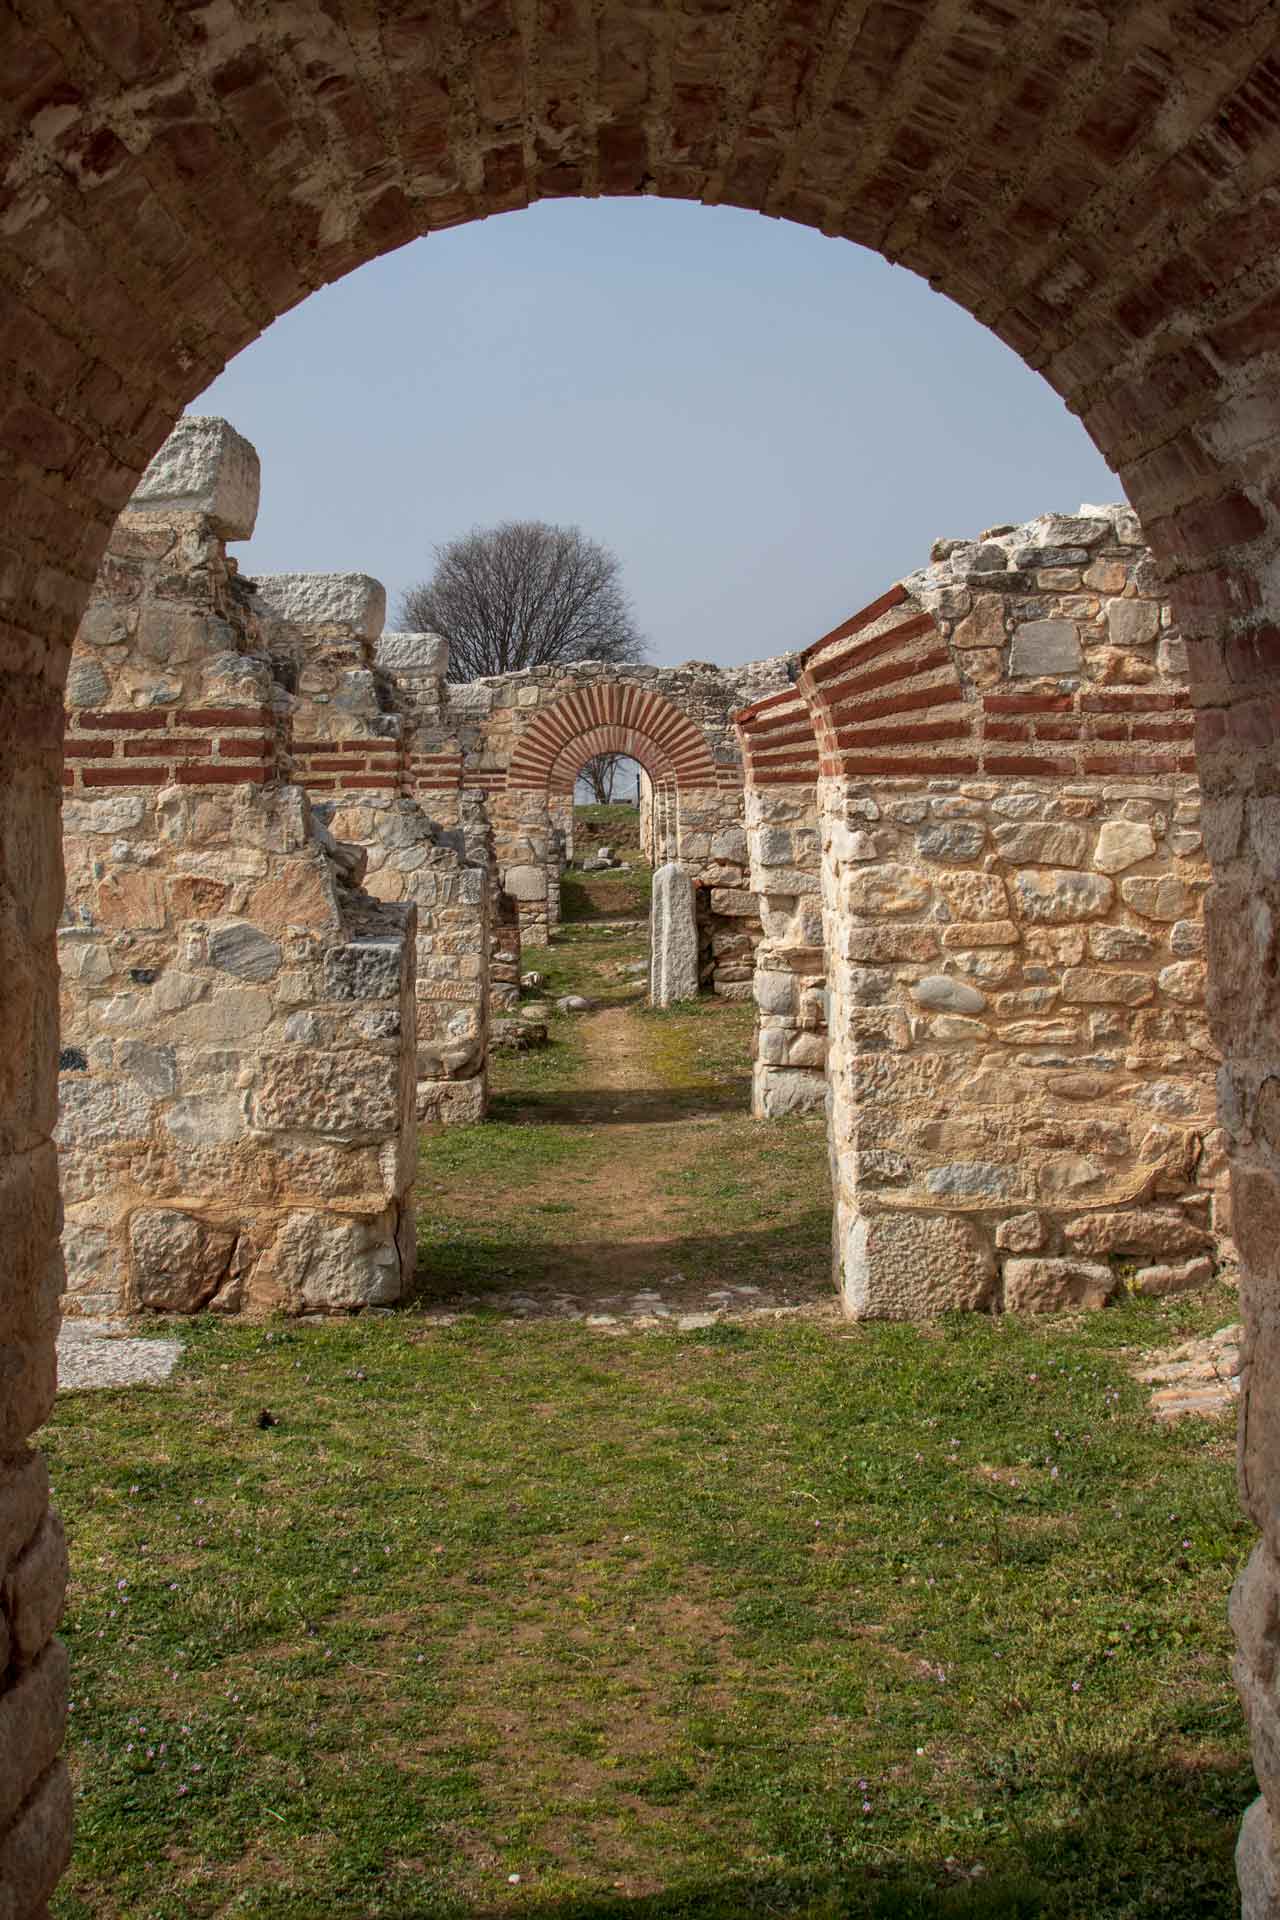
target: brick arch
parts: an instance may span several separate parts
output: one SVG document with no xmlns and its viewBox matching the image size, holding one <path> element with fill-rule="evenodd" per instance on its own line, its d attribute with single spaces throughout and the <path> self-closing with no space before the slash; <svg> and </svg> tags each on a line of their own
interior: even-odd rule
<svg viewBox="0 0 1280 1920">
<path fill-rule="evenodd" d="M 982 0 L 840 0 L 811 22 L 736 0 L 700 17 L 623 0 L 534 19 L 505 0 L 475 11 L 384 0 L 375 20 L 336 0 L 298 0 L 286 12 L 173 8 L 157 0 L 29 0 L 0 19 L 0 847 L 0 956 L 8 989 L 0 1010 L 0 1170 L 12 1200 L 2 1455 L 11 1461 L 46 1414 L 54 1386 L 48 1275 L 55 1228 L 51 1147 L 56 1024 L 57 806 L 66 654 L 113 519 L 179 413 L 235 353 L 308 293 L 416 236 L 556 195 L 653 193 L 749 208 L 875 248 L 962 304 L 1061 393 L 1117 470 L 1170 577 L 1188 652 L 1216 885 L 1209 912 L 1210 981 L 1232 1121 L 1255 1375 L 1272 1378 L 1280 1191 L 1260 1089 L 1280 1063 L 1280 973 L 1269 928 L 1280 921 L 1280 884 L 1267 808 L 1280 730 L 1280 459 L 1273 398 L 1280 361 L 1280 150 L 1274 105 L 1280 34 L 1272 6 L 1166 0 L 1112 9 L 1043 0 L 1003 11 Z M 15 1915 L 36 1914 L 58 1869 L 64 1785 L 43 1748 L 14 1785 L 26 1827 L 3 1856 L 27 1862 L 11 1891 Z M 1242 1483 L 1249 1510 L 1280 1552 L 1276 1489 L 1280 1412 L 1259 1392 L 1246 1407 Z M 18 1484 L 6 1468 L 0 1507 L 30 1545 L 44 1503 L 32 1468 Z M 1260 1814 L 1244 1855 L 1257 1916 L 1276 1849 Z M 1270 1559 L 1258 1574 L 1264 1594 L 1280 1582 Z"/>
<path fill-rule="evenodd" d="M 583 763 L 596 752 L 622 752 L 637 760 L 655 781 L 669 781 L 677 787 L 714 787 L 717 783 L 717 769 L 706 739 L 700 729 L 668 699 L 640 683 L 600 682 L 574 690 L 538 713 L 519 738 L 513 751 L 507 779 L 508 787 L 570 794 Z"/>
</svg>

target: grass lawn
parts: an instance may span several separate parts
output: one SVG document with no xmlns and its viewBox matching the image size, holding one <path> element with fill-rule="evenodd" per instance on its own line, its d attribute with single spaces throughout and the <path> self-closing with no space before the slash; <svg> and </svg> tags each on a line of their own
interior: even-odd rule
<svg viewBox="0 0 1280 1920">
<path fill-rule="evenodd" d="M 73 1543 L 71 1756 L 80 1798 L 75 1864 L 53 1910 L 60 1920 L 520 1916 L 552 1920 L 736 1920 L 742 1915 L 1185 1920 L 1234 1913 L 1231 1843 L 1252 1788 L 1240 1717 L 1227 1677 L 1226 1591 L 1249 1543 L 1233 1494 L 1231 1433 L 1196 1421 L 1159 1429 L 1125 1370 L 1132 1351 L 1224 1322 L 1234 1304 L 1225 1294 L 1203 1302 L 1134 1303 L 1071 1323 L 959 1321 L 930 1329 L 794 1321 L 613 1335 L 546 1320 L 518 1327 L 477 1317 L 428 1332 L 413 1314 L 286 1329 L 193 1324 L 183 1368 L 167 1388 L 64 1396 L 45 1438 Z"/>
</svg>

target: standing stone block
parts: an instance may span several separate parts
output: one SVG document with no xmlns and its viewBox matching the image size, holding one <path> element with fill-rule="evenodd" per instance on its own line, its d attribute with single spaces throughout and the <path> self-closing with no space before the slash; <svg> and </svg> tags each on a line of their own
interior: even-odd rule
<svg viewBox="0 0 1280 1920">
<path fill-rule="evenodd" d="M 688 874 L 675 862 L 660 867 L 654 874 L 651 919 L 651 1003 L 663 1007 L 680 1000 L 696 997 L 698 990 L 698 944 L 693 883 Z"/>
<path fill-rule="evenodd" d="M 370 576 L 353 572 L 307 574 L 293 573 L 255 576 L 254 584 L 258 601 L 267 615 L 306 627 L 339 627 L 358 637 L 375 640 L 382 632 L 386 611 L 386 592 L 382 584 Z"/>
<path fill-rule="evenodd" d="M 448 669 L 449 643 L 445 637 L 436 633 L 400 632 L 384 632 L 376 642 L 374 657 L 377 668 L 394 675 L 422 675 L 444 679 Z"/>
<path fill-rule="evenodd" d="M 223 539 L 248 540 L 253 534 L 259 502 L 260 468 L 257 450 L 222 418 L 190 415 L 182 417 L 144 472 L 130 502 L 131 509 L 199 514 L 208 518 Z"/>
</svg>

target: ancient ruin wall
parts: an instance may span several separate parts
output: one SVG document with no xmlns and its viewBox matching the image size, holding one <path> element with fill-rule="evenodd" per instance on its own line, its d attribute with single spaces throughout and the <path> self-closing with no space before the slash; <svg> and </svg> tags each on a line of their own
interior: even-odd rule
<svg viewBox="0 0 1280 1920">
<path fill-rule="evenodd" d="M 66 1215 L 67 1305 L 71 1311 L 346 1309 L 398 1299 L 414 1269 L 414 911 L 358 891 L 363 854 L 340 845 L 312 818 L 305 792 L 288 781 L 290 698 L 278 682 L 248 594 L 225 556 L 225 538 L 247 536 L 256 506 L 256 460 L 224 423 L 192 419 L 168 442 L 115 531 L 73 653 L 64 822 L 67 897 L 59 943 L 63 974 L 59 1141 Z"/>
<path fill-rule="evenodd" d="M 62 695 L 72 639 L 114 519 L 178 412 L 249 342 L 311 292 L 424 233 L 570 193 L 642 194 L 734 203 L 881 249 L 959 302 L 1065 398 L 1117 472 L 1169 574 L 1189 648 L 1207 843 L 1216 874 L 1207 909 L 1210 1005 L 1224 1059 L 1221 1108 L 1234 1159 L 1247 1271 L 1242 1491 L 1272 1555 L 1280 1544 L 1280 1396 L 1274 1391 L 1280 1335 L 1277 923 L 1280 919 L 1275 800 L 1280 462 L 1273 402 L 1280 331 L 1274 220 L 1280 161 L 1272 120 L 1277 23 L 1267 10 L 1152 4 L 1087 11 L 1082 35 L 1055 10 L 1027 15 L 1013 36 L 988 6 L 949 0 L 850 16 L 848 44 L 813 23 L 736 5 L 708 20 L 616 0 L 605 10 L 539 16 L 504 35 L 482 9 L 442 36 L 390 0 L 377 33 L 351 33 L 321 0 L 295 0 L 283 35 L 277 10 L 207 9 L 198 17 L 145 0 L 113 12 L 27 0 L 6 15 L 5 361 L 0 373 L 2 763 L 0 1138 L 9 1269 L 1 1495 L 7 1626 L 20 1591 L 31 1605 L 23 1631 L 52 1633 L 60 1581 L 52 1556 L 32 1565 L 47 1495 L 26 1446 L 54 1391 L 49 1271 L 56 1237 L 53 1154 Z M 69 1830 L 65 1772 L 55 1759 L 63 1685 L 57 1650 L 16 1638 L 4 1696 L 15 1761 L 0 1811 L 0 1885 L 16 1916 L 38 1916 L 65 1862 Z M 1273 1559 L 1253 1590 L 1243 1656 L 1265 1685 L 1251 1698 L 1264 1794 L 1247 1817 L 1238 1861 L 1247 1920 L 1274 1916 L 1280 1884 L 1280 1725 L 1267 1687 L 1280 1645 Z"/>
<path fill-rule="evenodd" d="M 501 885 L 516 904 L 522 939 L 528 945 L 544 945 L 557 917 L 556 899 L 565 838 L 564 816 L 579 768 L 595 752 L 616 751 L 638 759 L 657 792 L 658 854 L 683 864 L 697 887 L 704 984 L 725 997 L 748 997 L 754 949 L 760 934 L 756 901 L 750 887 L 743 819 L 741 758 L 732 722 L 734 708 L 787 681 L 785 661 L 764 661 L 741 669 L 717 669 L 698 662 L 674 669 L 614 668 L 591 662 L 492 678 L 446 689 L 442 713 L 461 754 L 460 785 L 483 792 L 493 825 Z"/>
<path fill-rule="evenodd" d="M 821 842 L 817 805 L 818 759 L 813 719 L 804 696 L 793 687 L 755 702 L 737 716 L 747 780 L 745 820 L 750 859 L 750 883 L 759 901 L 764 936 L 755 953 L 752 992 L 757 1008 L 751 1109 L 758 1119 L 817 1109 L 826 1103 L 828 1034 L 827 958 L 821 904 Z"/>
<path fill-rule="evenodd" d="M 458 1124 L 481 1120 L 486 1110 L 491 910 L 496 889 L 491 839 L 475 799 L 450 786 L 439 757 L 419 753 L 423 737 L 437 733 L 448 648 L 438 636 L 382 631 L 386 595 L 378 582 L 359 574 L 261 576 L 249 583 L 250 602 L 277 670 L 295 692 L 290 704 L 292 761 L 319 817 L 337 838 L 365 850 L 362 884 L 369 894 L 388 903 L 412 903 L 416 909 L 417 1112 L 420 1122 Z"/>
<path fill-rule="evenodd" d="M 1214 1110 L 1215 1053 L 1204 1018 L 1201 902 L 1207 884 L 1181 644 L 1133 515 L 1125 509 L 1089 509 L 939 548 L 937 562 L 807 651 L 797 685 L 815 721 L 830 1022 L 831 1140 L 837 1178 L 836 1271 L 848 1312 L 865 1317 L 909 1317 L 950 1308 L 1033 1309 L 1102 1302 L 1122 1283 L 1157 1291 L 1207 1278 L 1225 1225 L 1225 1162 Z M 798 767 L 795 792 L 807 794 L 808 765 Z"/>
</svg>

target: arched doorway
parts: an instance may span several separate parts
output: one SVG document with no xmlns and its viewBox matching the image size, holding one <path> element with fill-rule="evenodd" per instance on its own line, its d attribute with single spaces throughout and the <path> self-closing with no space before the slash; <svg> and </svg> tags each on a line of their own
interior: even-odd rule
<svg viewBox="0 0 1280 1920">
<path fill-rule="evenodd" d="M 1261 1678 L 1275 1657 L 1275 1282 L 1277 1188 L 1269 1094 L 1277 1050 L 1274 821 L 1277 495 L 1273 389 L 1280 330 L 1274 266 L 1276 159 L 1271 129 L 1277 30 L 1270 10 L 1126 9 L 1113 18 L 1039 5 L 1012 21 L 972 5 L 851 6 L 803 23 L 731 9 L 703 19 L 633 7 L 530 23 L 503 6 L 453 21 L 395 4 L 377 21 L 307 3 L 253 27 L 229 9 L 166 14 L 152 1 L 59 9 L 41 1 L 3 24 L 5 149 L 0 280 L 7 324 L 0 454 L 5 510 L 3 668 L 3 1110 L 12 1271 L 6 1302 L 5 1512 L 16 1562 L 31 1576 L 21 1665 L 10 1674 L 14 1711 L 49 1714 L 61 1684 L 47 1634 L 57 1610 L 58 1554 L 40 1547 L 44 1494 L 24 1445 L 52 1399 L 55 991 L 52 943 L 60 896 L 56 809 L 67 649 L 112 520 L 179 411 L 232 355 L 313 288 L 420 234 L 555 195 L 646 192 L 735 203 L 880 249 L 962 303 L 1053 384 L 1115 465 L 1169 576 L 1188 645 L 1209 848 L 1217 876 L 1209 910 L 1210 999 L 1224 1052 L 1223 1113 L 1232 1133 L 1239 1232 L 1249 1272 L 1250 1378 L 1243 1429 L 1243 1495 L 1265 1536 L 1240 1615 L 1265 1788 L 1279 1803 L 1272 1708 Z M 16 1911 L 37 1911 L 58 1869 L 65 1823 L 54 1736 L 34 1743 L 13 1807 L 29 1825 L 13 1851 Z M 1245 1857 L 1249 1912 L 1267 1911 L 1276 1860 L 1266 1815 L 1257 1813 Z"/>
</svg>

